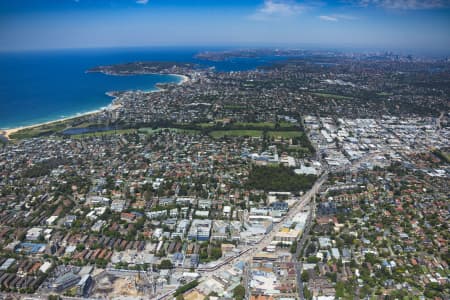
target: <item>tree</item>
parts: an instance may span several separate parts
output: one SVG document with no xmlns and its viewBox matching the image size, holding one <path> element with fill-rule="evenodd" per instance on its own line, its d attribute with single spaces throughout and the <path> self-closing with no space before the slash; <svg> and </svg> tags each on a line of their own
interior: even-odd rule
<svg viewBox="0 0 450 300">
<path fill-rule="evenodd" d="M 85 249 L 85 245 L 81 243 L 79 244 L 77 244 L 76 249 L 76 250 L 80 252 L 84 250 Z"/>
<path fill-rule="evenodd" d="M 316 263 L 320 261 L 320 259 L 318 257 L 314 256 L 310 256 L 307 258 L 307 262 L 310 263 Z"/>
<path fill-rule="evenodd" d="M 345 291 L 345 284 L 342 282 L 340 281 L 336 283 L 336 288 L 335 286 L 336 292 L 336 297 L 344 297 Z"/>
<path fill-rule="evenodd" d="M 95 263 L 97 267 L 101 268 L 105 268 L 107 265 L 108 261 L 104 259 L 97 258 L 96 260 L 95 258 Z"/>
<path fill-rule="evenodd" d="M 334 272 L 327 272 L 326 275 L 332 282 L 336 282 L 337 278 L 337 274 Z"/>
<path fill-rule="evenodd" d="M 170 260 L 164 259 L 166 260 L 162 260 L 159 266 L 160 269 L 171 269 L 173 266 L 172 262 Z"/>
<path fill-rule="evenodd" d="M 309 280 L 309 273 L 305 270 L 304 270 L 301 275 L 302 282 L 308 282 Z"/>
<path fill-rule="evenodd" d="M 297 192 L 301 190 L 309 189 L 312 186 L 316 179 L 315 175 L 301 175 L 297 174 L 290 168 L 282 166 L 254 166 L 250 172 L 247 183 L 247 187 L 253 189 L 277 191 L 286 191 Z"/>
<path fill-rule="evenodd" d="M 365 261 L 371 263 L 372 265 L 377 263 L 378 261 L 377 257 L 374 254 L 370 253 L 366 253 L 365 256 Z"/>
<path fill-rule="evenodd" d="M 312 299 L 312 295 L 310 291 L 309 290 L 305 284 L 303 291 L 305 299 Z"/>
<path fill-rule="evenodd" d="M 176 297 L 180 295 L 181 295 L 189 290 L 194 288 L 199 284 L 198 280 L 194 280 L 180 287 L 175 291 L 174 296 Z"/>
<path fill-rule="evenodd" d="M 218 297 L 219 296 L 217 292 L 213 291 L 214 292 L 210 292 L 208 295 L 208 297 Z"/>
<path fill-rule="evenodd" d="M 237 285 L 233 291 L 233 293 L 234 299 L 241 300 L 243 300 L 245 296 L 246 291 L 243 285 Z"/>
<path fill-rule="evenodd" d="M 295 252 L 296 254 L 297 248 L 297 241 L 294 241 L 291 246 L 290 249 L 290 253 L 294 254 Z"/>
<path fill-rule="evenodd" d="M 216 260 L 222 257 L 222 252 L 220 247 L 213 247 L 212 249 L 211 247 L 210 253 L 210 257 L 215 260 Z"/>
</svg>

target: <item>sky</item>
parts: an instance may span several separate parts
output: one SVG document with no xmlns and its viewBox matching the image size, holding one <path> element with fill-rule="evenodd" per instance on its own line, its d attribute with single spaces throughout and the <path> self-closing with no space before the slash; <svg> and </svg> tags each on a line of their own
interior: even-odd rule
<svg viewBox="0 0 450 300">
<path fill-rule="evenodd" d="M 0 51 L 16 51 L 44 49 L 77 48 L 169 46 L 226 46 L 314 47 L 344 49 L 381 49 L 394 51 L 439 53 L 450 56 L 450 0 L 338 0 L 334 1 L 288 0 L 0 0 Z"/>
</svg>

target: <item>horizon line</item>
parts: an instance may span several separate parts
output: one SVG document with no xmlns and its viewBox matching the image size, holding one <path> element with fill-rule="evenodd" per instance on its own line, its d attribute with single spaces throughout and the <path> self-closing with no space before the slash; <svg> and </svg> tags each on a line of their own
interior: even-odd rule
<svg viewBox="0 0 450 300">
<path fill-rule="evenodd" d="M 209 45 L 205 44 L 186 44 L 182 45 L 178 44 L 139 45 L 119 46 L 115 45 L 107 46 L 66 47 L 32 48 L 2 49 L 0 47 L 0 54 L 26 53 L 41 52 L 50 52 L 86 50 L 112 50 L 116 49 L 120 50 L 131 49 L 146 49 L 169 48 L 201 50 L 200 48 L 207 48 L 220 50 L 231 49 L 273 49 L 277 48 L 284 49 L 292 49 L 297 48 L 307 50 L 324 50 L 342 52 L 354 51 L 358 53 L 371 52 L 393 52 L 394 54 L 423 56 L 442 57 L 446 57 L 450 56 L 450 50 L 445 49 L 439 50 L 421 49 L 417 48 L 413 49 L 412 48 L 375 46 L 359 46 L 343 45 L 339 46 L 323 45 L 312 43 L 304 43 L 300 44 L 296 43 L 276 43 L 262 44 L 258 43 L 236 44 L 231 43 L 227 44 L 222 44 Z"/>
</svg>

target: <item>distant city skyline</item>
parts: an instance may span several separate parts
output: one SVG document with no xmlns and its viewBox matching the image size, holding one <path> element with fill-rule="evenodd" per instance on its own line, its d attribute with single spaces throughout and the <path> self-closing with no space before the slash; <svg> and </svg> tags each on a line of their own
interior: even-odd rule
<svg viewBox="0 0 450 300">
<path fill-rule="evenodd" d="M 390 50 L 404 52 L 446 55 L 450 54 L 450 0 L 359 0 L 321 1 L 269 0 L 229 0 L 225 1 L 209 0 L 46 0 L 37 1 L 23 0 L 19 1 L 1 1 L 0 6 L 0 51 L 35 50 L 77 48 L 137 47 L 166 46 L 188 46 L 295 47 L 328 47 L 332 48 Z"/>
</svg>

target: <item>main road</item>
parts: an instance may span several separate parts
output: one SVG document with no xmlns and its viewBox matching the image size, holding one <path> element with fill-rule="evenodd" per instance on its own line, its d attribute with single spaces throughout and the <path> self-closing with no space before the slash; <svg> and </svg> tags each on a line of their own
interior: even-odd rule
<svg viewBox="0 0 450 300">
<path fill-rule="evenodd" d="M 308 191 L 303 195 L 300 198 L 280 221 L 280 222 L 273 226 L 272 230 L 266 235 L 256 244 L 250 247 L 246 248 L 237 255 L 233 257 L 228 258 L 225 260 L 214 266 L 205 268 L 198 268 L 197 270 L 201 275 L 203 277 L 211 277 L 221 273 L 232 264 L 238 261 L 243 261 L 248 267 L 249 260 L 250 262 L 254 255 L 260 252 L 265 248 L 270 245 L 274 237 L 280 230 L 283 226 L 286 220 L 290 220 L 297 214 L 303 210 L 305 206 L 309 204 L 313 196 L 317 194 L 320 188 L 327 179 L 328 173 L 325 171 Z M 168 299 L 175 291 L 171 291 L 157 298 L 159 299 Z M 249 274 L 243 275 L 247 277 L 250 275 Z M 247 285 L 248 278 L 246 278 Z M 246 287 L 247 292 L 248 287 Z"/>
<path fill-rule="evenodd" d="M 302 196 L 300 198 L 289 211 L 280 221 L 280 222 L 273 226 L 273 229 L 266 235 L 256 244 L 251 247 L 246 249 L 236 256 L 232 258 L 227 260 L 226 263 L 221 263 L 214 267 L 208 269 L 206 268 L 197 270 L 204 274 L 210 276 L 215 275 L 223 271 L 231 264 L 236 261 L 248 262 L 252 259 L 254 255 L 260 252 L 265 248 L 270 245 L 273 240 L 275 236 L 282 228 L 286 220 L 290 220 L 297 214 L 303 210 L 305 206 L 309 204 L 313 196 L 317 194 L 319 190 L 322 185 L 326 180 L 328 174 L 325 172 L 314 184 L 311 189 Z"/>
<path fill-rule="evenodd" d="M 297 244 L 296 252 L 293 257 L 293 261 L 295 265 L 295 269 L 297 278 L 297 285 L 299 296 L 301 300 L 305 299 L 303 289 L 303 284 L 301 276 L 302 266 L 302 261 L 298 262 L 298 257 L 300 256 L 301 252 L 304 247 L 305 242 L 309 236 L 309 232 L 311 228 L 311 224 L 314 219 L 315 213 L 315 208 L 314 206 L 310 208 L 310 212 L 309 214 L 301 237 Z"/>
</svg>

